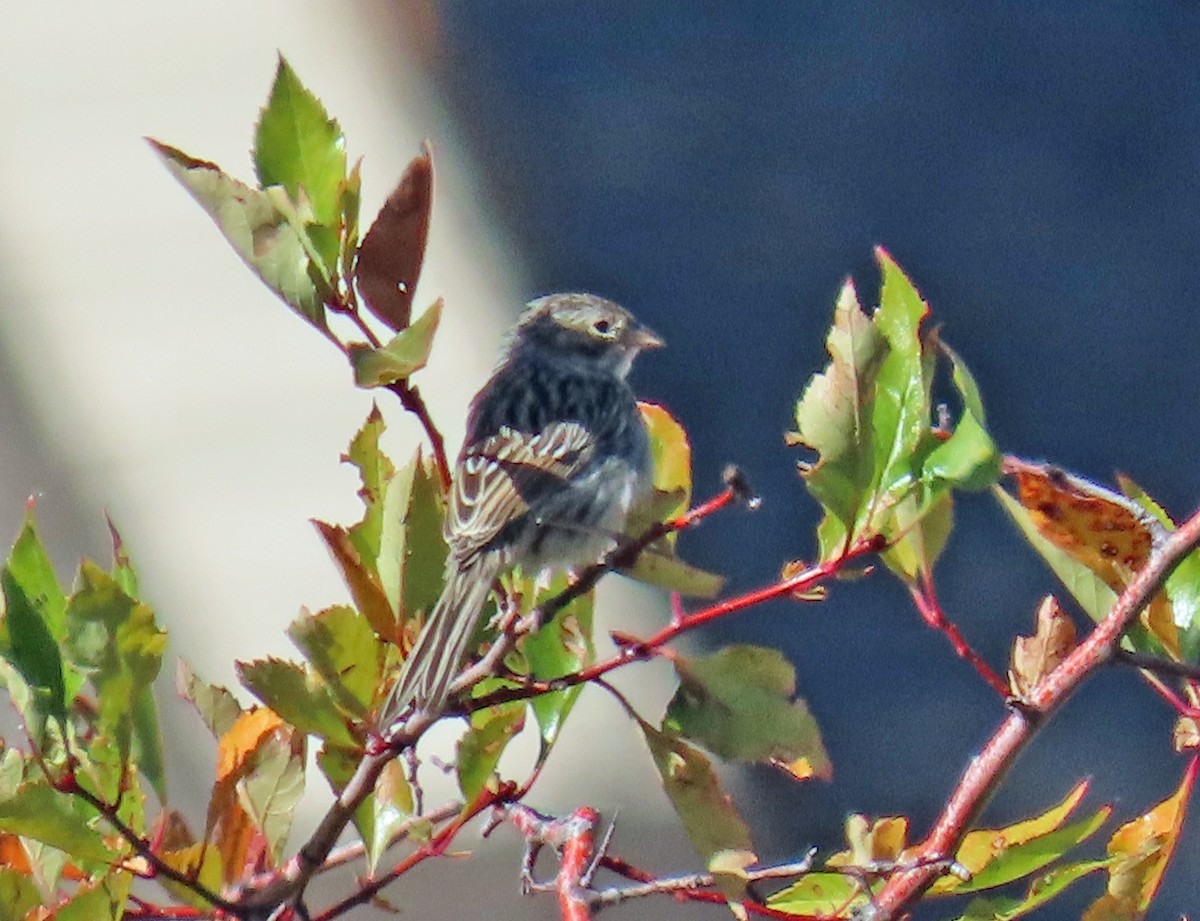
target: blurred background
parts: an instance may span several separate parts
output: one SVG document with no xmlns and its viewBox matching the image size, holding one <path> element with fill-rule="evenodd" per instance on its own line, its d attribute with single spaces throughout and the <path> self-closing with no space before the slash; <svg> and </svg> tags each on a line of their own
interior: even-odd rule
<svg viewBox="0 0 1200 921">
<path fill-rule="evenodd" d="M 342 123 L 352 156 L 364 156 L 364 215 L 376 210 L 423 138 L 431 139 L 439 166 L 433 233 L 418 302 L 445 294 L 449 309 L 424 386 L 451 441 L 458 443 L 466 401 L 490 368 L 498 336 L 524 300 L 552 290 L 591 289 L 628 305 L 671 344 L 638 365 L 638 392 L 668 405 L 691 431 L 698 494 L 716 491 L 724 462 L 739 462 L 765 500 L 760 513 L 724 515 L 684 539 L 685 556 L 729 575 L 731 591 L 771 582 L 785 560 L 813 555 L 816 516 L 781 440 L 804 381 L 824 364 L 823 338 L 838 286 L 851 273 L 869 302 L 878 284 L 871 247 L 884 244 L 917 283 L 949 340 L 976 372 L 1000 447 L 1106 481 L 1123 470 L 1182 518 L 1200 497 L 1197 298 L 1200 9 L 1188 4 L 808 3 L 287 2 L 122 3 L 8 5 L 0 102 L 0 533 L 16 534 L 28 494 L 65 575 L 82 554 L 106 558 L 105 510 L 122 529 L 177 654 L 211 680 L 233 684 L 232 659 L 290 653 L 281 631 L 300 609 L 342 600 L 343 592 L 306 519 L 352 520 L 355 478 L 336 461 L 369 407 L 334 351 L 269 296 L 139 140 L 150 134 L 248 178 L 251 129 L 270 86 L 278 48 Z M 738 615 L 696 639 L 707 647 L 735 640 L 780 645 L 792 660 L 836 766 L 834 782 L 800 787 L 762 769 L 728 774 L 764 861 L 791 858 L 811 844 L 838 847 L 845 813 L 908 814 L 921 835 L 965 764 L 1004 713 L 1001 704 L 919 619 L 899 587 L 883 576 L 834 587 L 827 605 L 780 603 Z M 1092 806 L 1111 801 L 1121 822 L 1173 791 L 1184 764 L 1168 748 L 1172 715 L 1132 673 L 1114 670 L 1093 680 L 1036 741 L 984 817 L 996 825 L 1044 809 L 1089 775 Z M 691 869 L 696 861 L 654 790 L 648 760 L 608 700 L 592 700 L 587 730 L 570 738 L 536 806 L 625 808 L 613 850 L 655 873 Z M 1027 631 L 1039 596 L 1055 587 L 988 496 L 960 502 L 955 537 L 938 570 L 942 603 L 970 640 L 999 668 L 1015 631 Z M 473 858 L 497 881 L 471 894 L 450 868 L 426 867 L 390 895 L 405 910 L 554 918 L 552 900 L 516 896 L 517 842 L 503 834 Z M 180 706 L 173 772 L 181 802 L 212 778 L 205 730 Z M 1166 918 L 1194 909 L 1200 832 L 1189 828 L 1155 912 Z M 652 622 L 663 614 L 650 594 L 611 594 L 601 627 Z M 652 719 L 669 693 L 660 669 L 629 676 Z M 1101 891 L 1098 877 L 1043 914 L 1070 918 Z M 410 451 L 418 433 L 387 404 L 395 455 Z M 660 901 L 614 909 L 628 917 L 698 916 Z M 162 704 L 176 707 L 167 675 Z"/>
</svg>

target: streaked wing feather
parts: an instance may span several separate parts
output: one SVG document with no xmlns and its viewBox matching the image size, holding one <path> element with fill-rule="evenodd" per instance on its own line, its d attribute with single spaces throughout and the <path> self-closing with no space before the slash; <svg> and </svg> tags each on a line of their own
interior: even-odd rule
<svg viewBox="0 0 1200 921">
<path fill-rule="evenodd" d="M 497 433 L 465 449 L 457 467 L 446 524 L 446 536 L 453 553 L 462 559 L 485 547 L 510 523 L 525 513 L 539 491 L 552 487 L 558 481 L 567 480 L 590 461 L 595 451 L 594 439 L 582 425 L 574 422 L 558 422 L 532 436 L 503 427 Z"/>
</svg>

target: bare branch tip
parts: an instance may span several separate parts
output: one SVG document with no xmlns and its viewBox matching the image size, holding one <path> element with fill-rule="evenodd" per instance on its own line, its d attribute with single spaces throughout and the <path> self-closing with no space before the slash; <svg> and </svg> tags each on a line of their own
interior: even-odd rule
<svg viewBox="0 0 1200 921">
<path fill-rule="evenodd" d="M 722 479 L 727 488 L 731 490 L 737 499 L 744 504 L 751 510 L 756 510 L 761 506 L 762 500 L 753 490 L 743 470 L 735 464 L 727 464 L 722 473 Z"/>
</svg>

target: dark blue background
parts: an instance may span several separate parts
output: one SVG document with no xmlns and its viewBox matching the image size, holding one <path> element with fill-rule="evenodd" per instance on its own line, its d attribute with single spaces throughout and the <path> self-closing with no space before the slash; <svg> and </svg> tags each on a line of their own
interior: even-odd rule
<svg viewBox="0 0 1200 921">
<path fill-rule="evenodd" d="M 451 3 L 443 7 L 440 79 L 487 175 L 484 183 L 532 260 L 533 294 L 582 287 L 621 300 L 668 339 L 671 348 L 640 363 L 638 390 L 669 405 L 692 433 L 698 493 L 715 491 L 723 462 L 741 462 L 766 501 L 763 512 L 716 520 L 685 540 L 689 558 L 730 574 L 734 590 L 771 581 L 784 560 L 813 555 L 817 509 L 804 493 L 781 437 L 806 378 L 824 364 L 823 340 L 838 285 L 852 272 L 867 299 L 877 290 L 871 248 L 886 245 L 919 285 L 945 335 L 977 374 L 1000 447 L 1103 479 L 1125 470 L 1181 518 L 1200 497 L 1196 311 L 1197 287 L 1200 8 L 1184 4 L 1102 3 L 626 3 Z M 835 585 L 828 605 L 773 604 L 739 616 L 704 634 L 704 642 L 749 641 L 781 645 L 797 666 L 802 690 L 822 722 L 837 774 L 834 783 L 798 788 L 765 771 L 747 772 L 739 796 L 766 859 L 781 859 L 810 843 L 837 847 L 846 812 L 909 813 L 919 838 L 965 764 L 1004 713 L 1001 705 L 939 636 L 922 626 L 900 588 L 882 574 L 863 583 Z M 1120 822 L 1173 791 L 1184 763 L 1169 750 L 1170 714 L 1131 673 L 1101 675 L 1052 722 L 1014 772 L 986 819 L 1008 821 L 1049 806 L 1083 775 L 1095 778 L 1091 805 L 1115 801 Z M 989 660 L 1002 668 L 1013 632 L 1029 628 L 1036 600 L 1054 585 L 986 495 L 960 503 L 955 539 L 937 573 L 944 606 Z M 1193 910 L 1198 834 L 1189 831 L 1155 914 L 1164 918 Z M 1098 876 L 1042 916 L 1068 918 L 1100 890 Z"/>
</svg>

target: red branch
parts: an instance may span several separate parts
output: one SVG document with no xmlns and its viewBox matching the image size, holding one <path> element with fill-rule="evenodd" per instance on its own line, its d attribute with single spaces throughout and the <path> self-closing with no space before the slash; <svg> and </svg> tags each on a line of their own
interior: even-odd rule
<svg viewBox="0 0 1200 921">
<path fill-rule="evenodd" d="M 1174 568 L 1200 541 L 1200 512 L 1195 513 L 1163 543 L 1117 599 L 1105 618 L 1058 666 L 1035 685 L 1021 705 L 1004 720 L 978 756 L 971 760 L 932 830 L 915 855 L 927 865 L 893 873 L 877 897 L 861 912 L 862 921 L 890 921 L 905 914 L 943 872 L 934 862 L 952 857 L 995 788 L 1048 716 L 1064 703 L 1090 674 L 1110 660 L 1123 634 L 1156 595 Z"/>
<path fill-rule="evenodd" d="M 882 543 L 876 536 L 853 545 L 841 557 L 821 563 L 771 585 L 712 605 L 690 614 L 678 613 L 669 624 L 647 639 L 639 639 L 622 634 L 612 635 L 620 647 L 614 657 L 565 676 L 548 681 L 527 681 L 523 687 L 503 689 L 471 700 L 468 708 L 472 711 L 593 681 L 630 662 L 648 659 L 664 646 L 686 632 L 714 620 L 783 596 L 800 595 L 833 577 L 857 559 L 879 551 Z"/>
<path fill-rule="evenodd" d="M 717 890 L 714 874 L 704 873 L 678 877 L 656 878 L 618 859 L 606 855 L 609 834 L 597 844 L 596 833 L 600 815 L 591 807 L 582 807 L 563 818 L 547 817 L 521 804 L 509 803 L 497 810 L 495 821 L 509 820 L 525 838 L 526 850 L 522 872 L 522 883 L 527 892 L 554 891 L 558 897 L 561 917 L 566 921 L 588 921 L 599 910 L 631 899 L 666 893 L 679 901 L 692 901 L 727 905 L 729 897 Z M 811 854 L 801 862 L 747 871 L 746 878 L 750 881 L 796 877 L 810 871 Z M 538 851 L 548 844 L 560 856 L 560 867 L 552 882 L 540 884 L 533 879 L 532 870 Z M 641 884 L 632 887 L 594 889 L 592 879 L 597 866 L 603 866 Z M 750 899 L 739 902 L 747 913 L 770 918 L 802 921 L 806 917 L 777 910 Z"/>
<path fill-rule="evenodd" d="M 505 806 L 501 811 L 501 816 L 510 820 L 526 840 L 527 848 L 525 884 L 531 891 L 538 888 L 552 888 L 557 892 L 561 916 L 565 921 L 588 921 L 591 917 L 589 884 L 596 844 L 595 831 L 600 815 L 590 807 L 580 807 L 565 818 L 553 818 L 544 816 L 525 806 L 514 803 Z M 540 887 L 532 880 L 532 864 L 538 850 L 545 845 L 551 846 L 560 855 L 560 867 L 552 886 Z"/>
</svg>

